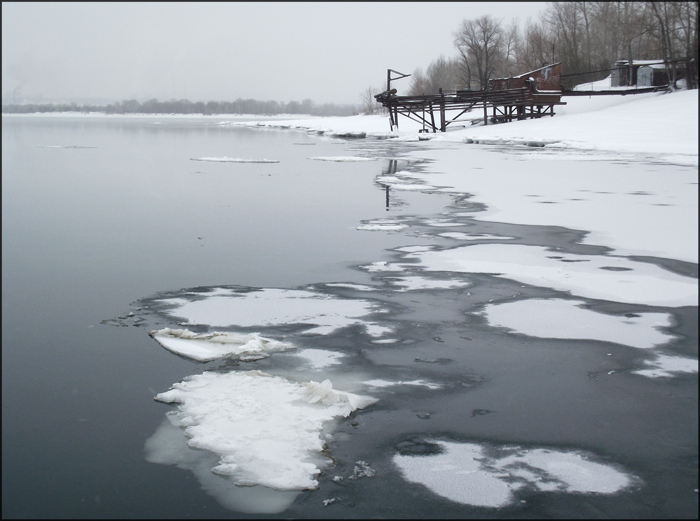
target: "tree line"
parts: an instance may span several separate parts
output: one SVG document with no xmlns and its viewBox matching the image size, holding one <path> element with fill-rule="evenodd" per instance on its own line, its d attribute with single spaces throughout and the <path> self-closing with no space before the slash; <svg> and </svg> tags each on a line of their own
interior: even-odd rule
<svg viewBox="0 0 700 521">
<path fill-rule="evenodd" d="M 222 101 L 192 102 L 186 99 L 163 101 L 152 99 L 142 103 L 134 99 L 117 102 L 107 105 L 90 105 L 73 103 L 67 104 L 55 104 L 51 103 L 39 104 L 11 104 L 2 106 L 2 113 L 66 112 L 100 112 L 108 114 L 201 114 L 205 115 L 220 114 L 247 114 L 262 115 L 299 114 L 325 116 L 348 116 L 357 112 L 357 107 L 350 105 L 338 105 L 330 103 L 317 105 L 311 99 L 305 99 L 301 102 L 293 101 L 286 103 L 274 101 L 262 101 L 240 98 L 232 102 Z"/>
<path fill-rule="evenodd" d="M 443 90 L 484 88 L 490 79 L 517 75 L 557 62 L 562 64 L 562 85 L 568 89 L 577 84 L 600 80 L 608 76 L 614 62 L 618 60 L 665 60 L 669 79 L 675 85 L 681 70 L 688 89 L 698 88 L 698 2 L 678 2 L 596 1 L 549 2 L 537 20 L 528 19 L 522 27 L 516 20 L 509 25 L 489 15 L 462 21 L 453 33 L 454 57 L 439 56 L 424 71 L 421 67 L 414 70 L 404 95 L 434 95 Z M 361 93 L 362 109 L 367 114 L 382 110 L 372 96 L 387 89 L 384 85 L 380 88 L 369 87 Z"/>
</svg>

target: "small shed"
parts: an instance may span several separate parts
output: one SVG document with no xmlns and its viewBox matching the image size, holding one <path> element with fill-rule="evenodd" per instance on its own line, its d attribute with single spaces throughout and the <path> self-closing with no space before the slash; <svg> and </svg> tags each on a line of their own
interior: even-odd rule
<svg viewBox="0 0 700 521">
<path fill-rule="evenodd" d="M 631 68 L 629 65 L 629 60 L 618 60 L 612 65 L 611 78 L 611 87 L 622 87 L 633 86 L 644 87 L 669 85 L 669 78 L 663 60 L 633 60 Z M 677 77 L 680 78 L 678 74 L 682 71 L 676 70 Z M 631 82 L 629 77 L 631 71 Z"/>
</svg>

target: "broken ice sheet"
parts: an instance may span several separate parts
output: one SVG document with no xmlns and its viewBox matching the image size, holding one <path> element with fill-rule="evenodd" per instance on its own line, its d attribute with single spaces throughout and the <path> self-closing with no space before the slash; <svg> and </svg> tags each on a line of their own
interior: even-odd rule
<svg viewBox="0 0 700 521">
<path fill-rule="evenodd" d="M 344 354 L 332 351 L 309 348 L 308 348 L 297 351 L 294 355 L 304 358 L 311 367 L 312 369 L 316 370 L 328 367 L 332 365 L 337 365 L 342 363 L 338 360 L 346 356 Z"/>
<path fill-rule="evenodd" d="M 539 449 L 525 450 L 518 447 L 505 449 L 509 454 L 504 457 L 493 457 L 488 454 L 485 445 L 474 443 L 462 443 L 428 440 L 429 444 L 438 445 L 443 452 L 435 455 L 421 456 L 397 454 L 392 458 L 406 480 L 424 485 L 436 494 L 455 502 L 481 507 L 502 508 L 515 502 L 515 492 L 525 487 L 542 492 L 554 491 L 561 492 L 611 494 L 624 490 L 636 482 L 637 478 L 612 466 L 594 461 L 594 455 L 577 451 L 560 451 L 549 449 Z"/>
<path fill-rule="evenodd" d="M 269 489 L 280 491 L 297 491 L 317 488 L 316 477 L 329 462 L 322 454 L 325 436 L 332 427 L 334 420 L 376 402 L 375 398 L 334 390 L 330 381 L 301 383 L 256 371 L 224 373 L 207 372 L 188 377 L 182 382 L 173 385 L 171 390 L 157 395 L 155 400 L 177 404 L 178 412 L 168 413 L 168 423 L 179 431 L 186 443 L 180 443 L 166 422 L 146 443 L 147 459 L 155 463 L 174 464 L 193 471 L 207 491 L 212 493 L 224 505 L 239 511 L 270 513 L 284 511 L 294 499 L 294 493 L 276 497 Z M 236 486 L 253 487 L 262 486 L 256 491 L 277 498 L 269 506 L 248 499 L 245 507 L 237 506 Z M 212 477 L 210 473 L 228 477 L 228 487 Z M 189 449 L 197 449 L 202 454 L 194 456 Z"/>
<path fill-rule="evenodd" d="M 602 255 L 585 255 L 556 252 L 541 246 L 498 244 L 477 244 L 448 249 L 406 254 L 405 259 L 418 259 L 421 264 L 412 266 L 429 271 L 450 271 L 468 273 L 486 273 L 541 287 L 546 287 L 587 298 L 617 302 L 675 307 L 698 305 L 698 280 L 690 277 L 681 276 L 649 263 L 634 261 L 625 257 Z M 623 269 L 610 271 L 610 267 Z"/>
<path fill-rule="evenodd" d="M 439 280 L 416 276 L 409 276 L 411 277 L 406 277 L 391 279 L 385 279 L 390 283 L 402 287 L 397 291 L 410 291 L 436 289 L 451 289 L 462 288 L 471 286 L 471 283 L 467 281 L 452 279 L 454 280 Z"/>
<path fill-rule="evenodd" d="M 652 367 L 635 371 L 633 373 L 652 378 L 667 377 L 671 377 L 676 376 L 680 373 L 698 373 L 698 360 L 683 357 L 663 355 L 659 354 L 654 360 L 647 361 L 646 365 Z"/>
<path fill-rule="evenodd" d="M 481 313 L 485 316 L 491 326 L 508 328 L 517 333 L 540 338 L 587 339 L 618 343 L 638 348 L 651 348 L 669 342 L 674 336 L 664 332 L 660 328 L 672 326 L 671 314 L 665 313 L 636 313 L 632 316 L 619 316 L 605 314 L 586 309 L 584 301 L 556 299 L 529 299 L 499 304 L 488 304 Z"/>
<path fill-rule="evenodd" d="M 304 290 L 294 290 L 267 288 L 245 291 L 230 289 L 216 288 L 216 290 L 197 294 L 201 298 L 197 300 L 190 300 L 179 298 L 159 300 L 162 304 L 173 306 L 165 312 L 171 316 L 183 318 L 187 325 L 203 324 L 212 327 L 253 327 L 295 325 L 307 325 L 303 334 L 329 334 L 339 329 L 355 325 L 362 325 L 370 336 L 381 336 L 392 330 L 366 320 L 367 315 L 387 311 L 371 301 L 356 299 L 344 299 L 331 295 Z"/>
<path fill-rule="evenodd" d="M 409 227 L 405 224 L 404 224 L 397 220 L 393 219 L 375 219 L 373 220 L 369 220 L 356 227 L 357 230 L 374 231 L 399 231 Z"/>
</svg>

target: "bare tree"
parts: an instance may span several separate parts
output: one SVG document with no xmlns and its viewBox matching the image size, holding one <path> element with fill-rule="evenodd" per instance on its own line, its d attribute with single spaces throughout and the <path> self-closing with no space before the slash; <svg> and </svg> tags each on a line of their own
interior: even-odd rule
<svg viewBox="0 0 700 521">
<path fill-rule="evenodd" d="M 464 20 L 454 35 L 454 44 L 458 48 L 462 62 L 462 68 L 470 71 L 469 78 L 462 78 L 471 82 L 474 73 L 481 89 L 486 87 L 490 78 L 494 76 L 498 66 L 503 61 L 504 32 L 501 26 L 501 21 L 495 19 L 489 15 L 486 15 L 474 20 Z"/>
<path fill-rule="evenodd" d="M 377 101 L 374 96 L 386 90 L 386 82 L 381 89 L 369 86 L 361 93 L 361 106 L 360 111 L 367 115 L 371 115 L 385 112 L 384 107 L 379 103 Z"/>
<path fill-rule="evenodd" d="M 410 85 L 408 91 L 408 95 L 413 96 L 417 96 L 426 95 L 430 94 L 430 84 L 426 76 L 421 68 L 416 68 L 411 77 Z"/>
<path fill-rule="evenodd" d="M 525 72 L 539 68 L 555 61 L 553 52 L 554 48 L 554 39 L 549 29 L 542 21 L 534 22 L 528 18 L 522 37 L 517 42 L 515 49 L 515 65 L 520 73 Z"/>
</svg>

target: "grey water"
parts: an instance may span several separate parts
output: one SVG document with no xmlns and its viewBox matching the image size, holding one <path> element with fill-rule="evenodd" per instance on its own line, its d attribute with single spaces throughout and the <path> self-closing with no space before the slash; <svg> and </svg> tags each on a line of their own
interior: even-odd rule
<svg viewBox="0 0 700 521">
<path fill-rule="evenodd" d="M 368 283 L 369 275 L 356 267 L 392 258 L 391 250 L 399 246 L 449 244 L 416 221 L 409 232 L 367 232 L 355 228 L 370 219 L 433 217 L 468 206 L 468 199 L 442 194 L 390 190 L 375 181 L 378 175 L 421 167 L 401 158 L 422 144 L 372 140 L 348 140 L 298 131 L 259 129 L 227 125 L 214 118 L 2 117 L 2 430 L 2 513 L 7 518 L 266 517 L 226 510 L 207 494 L 189 471 L 145 461 L 144 444 L 161 423 L 167 408 L 152 398 L 203 366 L 166 352 L 148 336 L 149 316 L 141 323 L 126 315 L 132 304 L 159 294 L 212 286 L 294 287 L 329 282 Z M 572 380 L 572 368 L 598 367 L 609 346 L 581 341 L 577 350 L 561 341 L 515 338 L 477 324 L 465 335 L 460 291 L 383 296 L 386 304 L 401 310 L 404 332 L 413 341 L 402 349 L 375 349 L 364 358 L 366 364 L 385 369 L 408 368 L 455 384 L 451 391 L 438 396 L 420 391 L 383 397 L 381 405 L 339 426 L 332 452 L 337 464 L 333 474 L 349 471 L 357 459 L 368 458 L 378 475 L 348 484 L 339 503 L 324 507 L 323 500 L 333 494 L 332 474 L 322 476 L 320 489 L 302 494 L 290 509 L 272 517 L 518 517 L 697 517 L 697 376 L 667 383 L 637 380 L 618 383 L 592 375 Z M 389 460 L 399 444 L 426 436 L 586 449 L 621 464 L 643 478 L 645 487 L 612 497 L 568 494 L 533 496 L 525 507 L 487 510 L 453 503 L 401 479 Z M 491 223 L 469 223 L 483 233 L 513 234 L 536 242 L 575 247 L 577 232 Z M 523 290 L 518 284 L 485 276 L 472 277 L 472 290 L 483 303 L 496 296 Z M 677 333 L 697 347 L 697 307 L 676 310 Z M 278 163 L 196 162 L 193 158 L 274 159 Z M 361 345 L 364 340 L 347 333 L 329 339 L 338 346 Z M 356 162 L 318 161 L 312 157 L 367 156 L 376 160 Z M 506 152 L 475 149 L 472 154 L 489 154 L 496 169 Z"/>
</svg>

